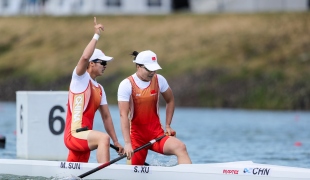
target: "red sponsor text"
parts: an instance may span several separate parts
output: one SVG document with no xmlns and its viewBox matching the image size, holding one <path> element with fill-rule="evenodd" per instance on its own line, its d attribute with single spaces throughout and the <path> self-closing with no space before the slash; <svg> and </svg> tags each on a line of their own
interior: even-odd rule
<svg viewBox="0 0 310 180">
<path fill-rule="evenodd" d="M 223 172 L 223 174 L 238 174 L 239 172 L 239 170 L 228 170 L 224 169 Z"/>
</svg>

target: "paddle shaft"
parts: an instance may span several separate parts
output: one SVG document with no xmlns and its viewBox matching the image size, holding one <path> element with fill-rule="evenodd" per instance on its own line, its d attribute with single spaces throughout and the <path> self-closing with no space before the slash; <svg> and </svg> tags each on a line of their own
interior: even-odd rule
<svg viewBox="0 0 310 180">
<path fill-rule="evenodd" d="M 84 127 L 76 129 L 77 134 L 79 132 L 80 132 L 88 130 L 88 129 L 87 125 L 86 127 Z M 120 149 L 116 146 L 111 144 L 110 144 L 110 147 L 117 151 Z M 144 164 L 145 166 L 149 166 L 149 164 L 145 162 Z M 1 139 L 1 134 L 0 137 Z"/>
<path fill-rule="evenodd" d="M 110 144 L 110 147 L 115 150 L 118 151 L 120 149 L 118 147 L 112 144 Z M 145 166 L 149 166 L 149 164 L 145 162 L 144 164 Z"/>
<path fill-rule="evenodd" d="M 119 157 L 112 160 L 99 166 L 98 167 L 91 170 L 77 177 L 82 178 L 83 178 L 93 173 L 110 165 L 126 157 L 127 155 L 125 154 L 121 156 L 119 156 Z M 134 150 L 134 154 L 135 153 L 151 145 L 165 137 L 167 135 L 162 135 L 164 136 L 161 136 L 157 138 L 152 140 L 148 143 Z"/>
</svg>

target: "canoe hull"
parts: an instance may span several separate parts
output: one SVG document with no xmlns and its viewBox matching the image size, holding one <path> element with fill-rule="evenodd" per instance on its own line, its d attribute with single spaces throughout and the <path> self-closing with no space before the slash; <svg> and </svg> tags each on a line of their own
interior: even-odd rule
<svg viewBox="0 0 310 180">
<path fill-rule="evenodd" d="M 151 166 L 138 166 L 118 164 L 113 164 L 92 174 L 82 179 L 130 179 L 141 180 L 176 179 L 181 180 L 198 179 L 231 180 L 276 180 L 280 179 L 287 180 L 301 180 L 310 179 L 310 169 L 281 166 L 268 165 L 264 164 L 257 164 L 250 161 L 243 161 L 239 162 L 220 163 L 206 164 L 201 164 L 179 165 L 171 167 Z M 72 163 L 60 161 L 19 160 L 12 159 L 0 159 L 0 174 L 9 174 L 21 176 L 40 176 L 48 178 L 52 177 L 62 179 L 60 178 L 76 177 L 99 166 L 101 164 L 93 163 Z"/>
</svg>

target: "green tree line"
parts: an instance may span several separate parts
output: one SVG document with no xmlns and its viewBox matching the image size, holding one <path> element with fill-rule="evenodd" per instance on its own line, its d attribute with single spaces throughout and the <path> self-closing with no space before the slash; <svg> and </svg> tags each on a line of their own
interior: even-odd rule
<svg viewBox="0 0 310 180">
<path fill-rule="evenodd" d="M 107 68 L 103 76 L 97 79 L 104 87 L 107 94 L 109 104 L 117 104 L 117 87 L 122 80 L 135 72 L 135 66 L 129 54 L 133 51 L 153 50 L 157 55 L 159 63 L 163 69 L 156 72 L 165 76 L 174 93 L 177 106 L 221 108 L 272 109 L 278 109 L 291 110 L 295 109 L 306 110 L 310 109 L 310 19 L 310 13 L 304 13 L 275 13 L 253 14 L 206 14 L 202 15 L 186 14 L 143 16 L 97 16 L 97 21 L 105 25 L 105 30 L 101 35 L 97 47 L 103 50 L 106 55 L 113 56 L 114 60 L 108 63 Z M 49 91 L 68 90 L 72 71 L 76 65 L 85 47 L 93 35 L 93 16 L 58 17 L 32 16 L 30 17 L 0 17 L 0 101 L 16 101 L 16 91 L 35 91 L 40 90 Z"/>
</svg>

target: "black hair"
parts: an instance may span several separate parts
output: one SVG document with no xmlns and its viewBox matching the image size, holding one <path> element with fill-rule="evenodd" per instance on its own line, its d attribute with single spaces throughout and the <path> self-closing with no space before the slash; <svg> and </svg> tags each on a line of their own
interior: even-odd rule
<svg viewBox="0 0 310 180">
<path fill-rule="evenodd" d="M 136 58 L 139 53 L 140 52 L 134 51 L 130 54 L 130 55 L 134 56 L 134 60 L 136 60 Z M 139 64 L 137 63 L 135 64 L 141 66 L 139 67 L 143 66 L 143 64 Z"/>
<path fill-rule="evenodd" d="M 140 52 L 134 51 L 130 54 L 130 55 L 134 56 L 134 60 L 135 60 L 137 56 L 139 53 Z"/>
</svg>

